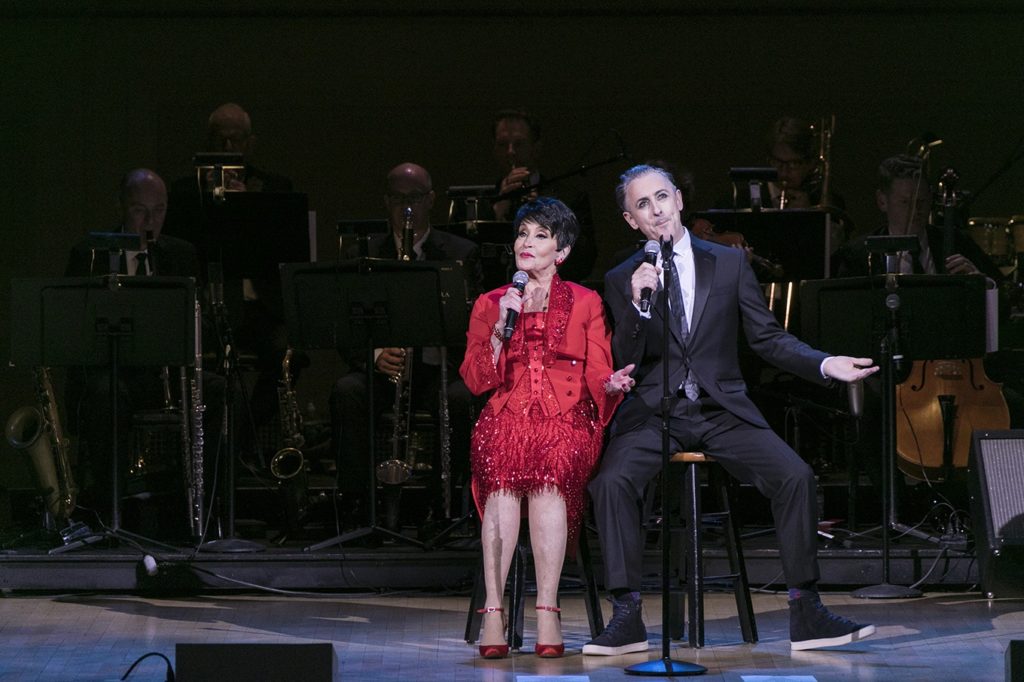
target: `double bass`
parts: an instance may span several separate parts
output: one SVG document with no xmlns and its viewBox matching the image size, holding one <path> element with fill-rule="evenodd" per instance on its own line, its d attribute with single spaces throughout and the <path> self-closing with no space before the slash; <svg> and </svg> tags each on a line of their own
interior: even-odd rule
<svg viewBox="0 0 1024 682">
<path fill-rule="evenodd" d="M 958 469 L 967 468 L 973 430 L 1009 429 L 1009 411 L 999 383 L 994 382 L 986 375 L 981 358 L 915 361 L 906 379 L 896 387 L 896 444 L 897 464 L 902 474 L 921 480 L 946 480 Z M 951 168 L 944 171 L 941 182 L 944 211 L 943 234 L 943 255 L 948 256 L 955 253 L 956 172 Z"/>
</svg>

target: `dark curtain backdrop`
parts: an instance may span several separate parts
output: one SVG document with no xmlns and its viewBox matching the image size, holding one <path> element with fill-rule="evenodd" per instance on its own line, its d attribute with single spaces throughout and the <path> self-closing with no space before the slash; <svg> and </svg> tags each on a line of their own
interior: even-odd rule
<svg viewBox="0 0 1024 682">
<path fill-rule="evenodd" d="M 202 146 L 206 116 L 219 104 L 233 100 L 250 111 L 258 137 L 255 157 L 259 166 L 291 177 L 318 214 L 320 260 L 335 258 L 334 225 L 338 219 L 383 217 L 382 180 L 389 167 L 408 159 L 429 168 L 436 187 L 491 182 L 490 116 L 499 108 L 524 105 L 544 122 L 544 170 L 556 174 L 617 154 L 619 135 L 633 160 L 661 157 L 693 169 L 697 183 L 696 208 L 706 207 L 729 192 L 728 167 L 764 164 L 764 135 L 773 119 L 787 113 L 815 120 L 835 113 L 830 179 L 862 231 L 878 225 L 872 190 L 877 163 L 926 130 L 946 140 L 933 154 L 933 166 L 955 165 L 965 188 L 978 188 L 998 170 L 1024 133 L 1024 14 L 1014 3 L 822 2 L 568 3 L 556 5 L 526 0 L 515 14 L 492 3 L 440 2 L 432 9 L 403 9 L 401 2 L 322 2 L 226 4 L 210 10 L 185 1 L 157 3 L 11 2 L 0 8 L 0 214 L 3 232 L 0 345 L 6 358 L 10 344 L 9 278 L 61 275 L 68 247 L 88 230 L 110 229 L 117 219 L 116 188 L 122 172 L 136 166 L 150 167 L 170 181 L 188 173 L 190 156 Z M 614 252 L 634 239 L 613 204 L 613 187 L 624 162 L 587 173 L 601 254 L 593 275 L 600 278 Z M 976 201 L 972 214 L 1004 216 L 1024 212 L 1024 162 L 1012 168 Z M 0 417 L 31 399 L 29 371 L 4 364 L 0 379 Z M 311 400 L 323 402 L 335 369 L 329 357 L 307 373 Z M 439 200 L 434 219 L 443 222 L 446 204 Z M 11 469 L 9 452 L 0 472 Z"/>
</svg>

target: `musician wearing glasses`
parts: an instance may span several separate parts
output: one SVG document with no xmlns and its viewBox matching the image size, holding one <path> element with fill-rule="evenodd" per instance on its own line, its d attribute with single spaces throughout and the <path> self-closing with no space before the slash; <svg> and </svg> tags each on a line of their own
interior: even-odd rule
<svg viewBox="0 0 1024 682">
<path fill-rule="evenodd" d="M 574 550 L 586 503 L 585 487 L 600 454 L 604 427 L 622 396 L 632 385 L 629 366 L 613 372 L 608 329 L 600 296 L 585 287 L 563 281 L 557 273 L 571 253 L 579 229 L 573 212 L 557 199 L 542 197 L 526 202 L 516 214 L 514 250 L 517 268 L 513 287 L 503 286 L 479 297 L 471 314 L 465 359 L 460 371 L 472 393 L 490 395 L 473 432 L 471 457 L 473 492 L 482 514 L 481 540 L 486 592 L 479 652 L 484 659 L 508 656 L 502 598 L 510 563 L 518 541 L 522 502 L 527 501 L 532 549 L 537 581 L 537 638 L 534 652 L 540 657 L 557 657 L 565 653 L 558 613 L 558 586 L 565 549 Z"/>
<path fill-rule="evenodd" d="M 459 261 L 463 263 L 469 301 L 480 292 L 482 277 L 478 246 L 471 241 L 432 227 L 430 216 L 436 198 L 428 171 L 415 163 L 403 163 L 393 168 L 386 177 L 384 198 L 390 233 L 371 236 L 367 246 L 367 255 L 374 258 L 397 259 L 402 251 L 406 224 L 412 228 L 410 260 L 433 261 Z M 333 446 L 343 475 L 339 476 L 343 496 L 349 499 L 350 524 L 366 522 L 369 511 L 366 506 L 369 497 L 367 472 L 370 468 L 368 432 L 369 411 L 365 354 L 356 352 L 347 359 L 351 371 L 338 380 L 332 390 L 330 400 Z M 411 408 L 437 415 L 441 371 L 441 354 L 439 348 L 380 348 L 375 350 L 373 368 L 375 415 L 383 415 L 395 406 L 396 386 L 407 367 L 412 370 Z M 451 461 L 453 482 L 465 478 L 468 467 L 468 444 L 472 398 L 457 374 L 462 349 L 448 347 L 446 365 L 448 381 L 447 397 L 451 426 Z M 397 495 L 385 496 L 389 514 L 385 520 L 392 525 L 397 522 Z M 441 474 L 440 461 L 429 461 L 435 482 Z M 348 257 L 358 257 L 358 249 L 354 246 Z"/>
</svg>

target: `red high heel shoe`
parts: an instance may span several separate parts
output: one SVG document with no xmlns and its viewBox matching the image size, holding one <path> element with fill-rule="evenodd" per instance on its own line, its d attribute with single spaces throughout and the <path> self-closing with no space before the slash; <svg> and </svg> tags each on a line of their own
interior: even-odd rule
<svg viewBox="0 0 1024 682">
<path fill-rule="evenodd" d="M 479 652 L 481 657 L 485 659 L 499 659 L 507 657 L 509 652 L 509 647 L 507 643 L 506 644 L 496 645 L 492 644 L 488 645 L 483 644 L 479 645 Z M 501 607 L 485 607 L 477 610 L 477 613 L 485 615 L 489 614 L 498 613 L 502 615 L 503 632 L 505 628 L 504 609 Z"/>
<path fill-rule="evenodd" d="M 535 653 L 538 657 L 547 658 L 557 658 L 563 656 L 565 648 L 564 643 L 556 644 L 542 644 L 538 642 L 535 645 Z M 539 611 L 545 611 L 560 614 L 561 609 L 557 607 L 544 605 L 538 605 L 534 608 Z"/>
</svg>

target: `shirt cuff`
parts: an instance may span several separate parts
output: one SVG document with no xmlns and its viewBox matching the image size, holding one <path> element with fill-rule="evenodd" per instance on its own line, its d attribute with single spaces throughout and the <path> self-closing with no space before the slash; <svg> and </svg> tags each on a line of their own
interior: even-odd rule
<svg viewBox="0 0 1024 682">
<path fill-rule="evenodd" d="M 827 362 L 836 356 L 826 356 L 821 363 L 819 369 L 821 375 L 823 379 L 829 378 L 825 372 L 825 366 Z"/>
</svg>

